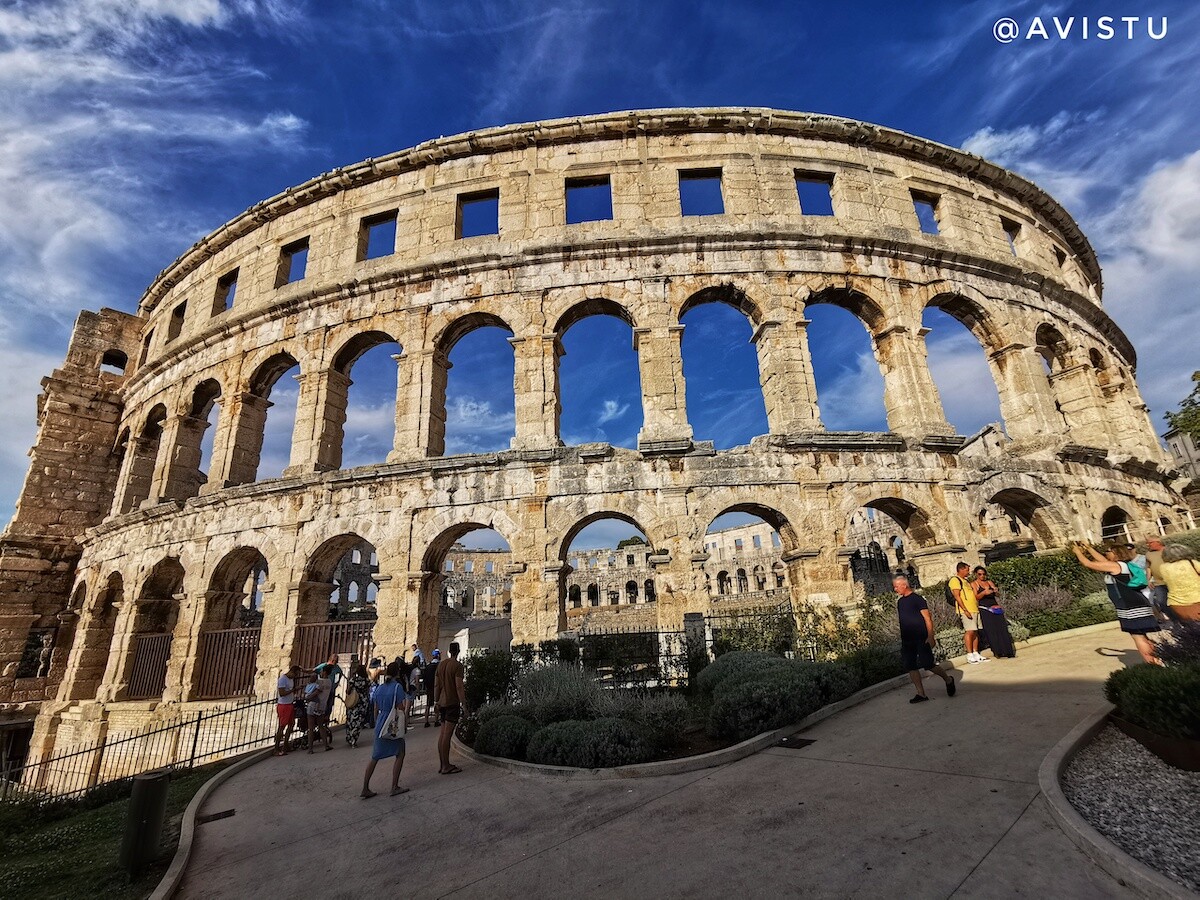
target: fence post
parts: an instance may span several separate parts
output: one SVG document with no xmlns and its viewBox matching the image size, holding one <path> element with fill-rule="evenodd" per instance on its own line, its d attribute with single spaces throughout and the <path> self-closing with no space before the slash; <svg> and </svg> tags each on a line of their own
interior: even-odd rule
<svg viewBox="0 0 1200 900">
<path fill-rule="evenodd" d="M 195 761 L 200 731 L 200 724 L 204 714 L 198 710 L 197 714 L 189 762 L 187 769 L 193 769 Z"/>
</svg>

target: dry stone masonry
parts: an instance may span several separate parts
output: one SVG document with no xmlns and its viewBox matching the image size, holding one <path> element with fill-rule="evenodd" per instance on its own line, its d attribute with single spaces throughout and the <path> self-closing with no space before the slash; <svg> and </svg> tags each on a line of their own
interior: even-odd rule
<svg viewBox="0 0 1200 900">
<path fill-rule="evenodd" d="M 32 753 L 64 752 L 79 742 L 227 700 L 212 697 L 211 649 L 246 623 L 244 609 L 262 612 L 249 677 L 262 697 L 295 655 L 304 627 L 326 622 L 339 564 L 354 547 L 373 549 L 374 642 L 387 655 L 436 640 L 447 553 L 472 529 L 495 528 L 512 548 L 496 578 L 518 642 L 545 640 L 567 627 L 572 587 L 589 590 L 567 558 L 573 536 L 596 519 L 611 515 L 636 525 L 649 539 L 634 582 L 641 614 L 668 628 L 723 601 L 719 582 L 785 592 L 795 601 L 852 602 L 852 516 L 866 506 L 900 523 L 906 564 L 935 581 L 960 557 L 974 562 L 995 541 L 981 530 L 980 511 L 998 507 L 1046 550 L 1078 535 L 1143 534 L 1185 514 L 1134 379 L 1135 350 L 1101 305 L 1101 275 L 1094 250 L 1066 211 L 1035 185 L 974 155 L 881 127 L 835 117 L 758 109 L 687 109 L 613 114 L 505 127 L 450 137 L 327 173 L 256 205 L 203 239 L 158 275 L 132 316 L 108 309 L 79 316 L 64 365 L 43 382 L 38 437 L 16 513 L 0 544 L 0 696 L 8 722 L 38 718 Z M 685 402 L 680 316 L 700 303 L 729 303 L 751 322 L 770 432 L 729 451 L 693 439 Z M 564 332 L 589 314 L 614 314 L 632 326 L 641 379 L 644 424 L 636 450 L 562 443 L 558 373 Z M 517 435 L 504 453 L 445 456 L 447 356 L 459 338 L 485 325 L 511 332 Z M 869 332 L 885 386 L 887 433 L 825 431 L 808 349 L 806 309 L 821 303 L 849 309 Z M 961 321 L 985 348 L 1005 421 L 970 437 L 953 433 L 927 366 L 922 312 L 936 306 Z M 354 362 L 371 347 L 398 344 L 394 448 L 383 465 L 342 469 L 342 438 Z M 264 423 L 280 378 L 298 367 L 299 400 L 289 466 L 280 479 L 258 479 Z M 747 566 L 727 568 L 707 527 L 730 510 L 759 515 L 780 541 Z M 567 182 L 609 186 L 612 218 L 568 225 Z M 723 213 L 682 215 L 680 185 L 697 173 L 718 180 Z M 371 229 L 395 223 L 394 252 L 367 258 Z M 827 189 L 833 215 L 806 213 L 798 187 Z M 201 444 L 214 403 L 219 409 L 208 473 L 200 474 Z M 498 209 L 492 233 L 467 227 L 478 203 Z"/>
</svg>

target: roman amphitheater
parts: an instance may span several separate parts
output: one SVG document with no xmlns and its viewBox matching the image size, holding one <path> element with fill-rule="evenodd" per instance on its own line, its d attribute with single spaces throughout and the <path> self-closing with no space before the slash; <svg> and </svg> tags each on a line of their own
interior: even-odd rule
<svg viewBox="0 0 1200 900">
<path fill-rule="evenodd" d="M 612 114 L 503 127 L 446 138 L 335 170 L 255 205 L 198 242 L 153 280 L 133 315 L 109 309 L 80 314 L 63 365 L 44 380 L 29 474 L 0 549 L 0 698 L 7 727 L 36 725 L 31 753 L 60 753 L 83 740 L 272 691 L 275 675 L 292 661 L 309 665 L 335 629 L 350 629 L 388 655 L 435 642 L 447 590 L 446 560 L 467 532 L 494 528 L 510 548 L 494 558 L 492 612 L 509 613 L 514 641 L 552 639 L 595 605 L 636 608 L 638 619 L 668 630 L 743 593 L 847 605 L 864 593 L 854 574 L 854 517 L 869 509 L 888 518 L 879 535 L 888 566 L 903 563 L 929 582 L 943 578 L 956 559 L 983 560 L 997 543 L 997 522 L 1034 552 L 1078 536 L 1143 535 L 1177 527 L 1187 515 L 1135 381 L 1135 349 L 1103 308 L 1100 266 L 1091 245 L 1065 210 L 1035 185 L 974 155 L 889 129 L 838 117 L 758 109 L 685 109 Z M 769 432 L 728 450 L 694 438 L 684 397 L 681 317 L 699 304 L 732 305 L 751 325 Z M 562 441 L 559 371 L 563 334 L 592 315 L 616 316 L 633 330 L 644 418 L 635 449 Z M 492 325 L 506 330 L 515 360 L 515 438 L 501 453 L 445 454 L 447 356 L 465 334 Z M 825 430 L 806 335 L 806 311 L 827 303 L 860 319 L 882 372 L 888 431 L 873 433 Z M 927 363 L 922 313 L 936 307 L 965 324 L 983 348 L 998 391 L 1003 422 L 966 436 L 949 426 Z M 397 345 L 394 448 L 383 464 L 343 468 L 347 398 L 357 359 L 381 344 Z M 623 573 L 588 578 L 587 555 L 568 557 L 574 536 L 604 516 L 636 525 L 647 540 Z M 273 390 L 291 372 L 300 386 L 289 463 L 281 478 L 257 477 Z M 734 511 L 763 521 L 761 559 L 743 564 L 708 532 L 711 522 Z M 332 617 L 352 554 L 368 615 Z M 567 197 L 581 187 L 607 195 L 610 215 L 574 222 Z M 220 407 L 204 472 L 201 444 L 214 404 Z M 695 215 L 686 198 L 697 187 L 718 203 Z M 395 242 L 382 254 L 367 252 L 382 228 Z M 808 205 L 814 189 L 829 208 Z"/>
</svg>

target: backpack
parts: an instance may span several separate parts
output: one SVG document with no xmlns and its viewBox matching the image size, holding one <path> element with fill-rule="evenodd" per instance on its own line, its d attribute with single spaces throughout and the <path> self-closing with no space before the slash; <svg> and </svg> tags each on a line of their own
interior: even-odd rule
<svg viewBox="0 0 1200 900">
<path fill-rule="evenodd" d="M 954 578 L 949 579 L 944 586 L 944 597 L 945 601 L 949 607 L 956 609 L 958 604 L 951 588 L 950 583 Z"/>
<path fill-rule="evenodd" d="M 1137 590 L 1147 587 L 1148 582 L 1145 570 L 1141 567 L 1133 563 L 1126 563 L 1130 576 L 1126 587 Z"/>
</svg>

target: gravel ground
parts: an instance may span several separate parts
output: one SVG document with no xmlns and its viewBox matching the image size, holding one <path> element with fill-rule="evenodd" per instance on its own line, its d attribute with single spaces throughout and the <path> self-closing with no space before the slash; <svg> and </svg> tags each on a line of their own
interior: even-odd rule
<svg viewBox="0 0 1200 900">
<path fill-rule="evenodd" d="M 1064 774 L 1062 787 L 1069 801 L 1090 824 L 1133 857 L 1195 891 L 1200 891 L 1200 773 L 1186 772 L 1170 766 L 1110 724 L 1074 758 Z"/>
</svg>

